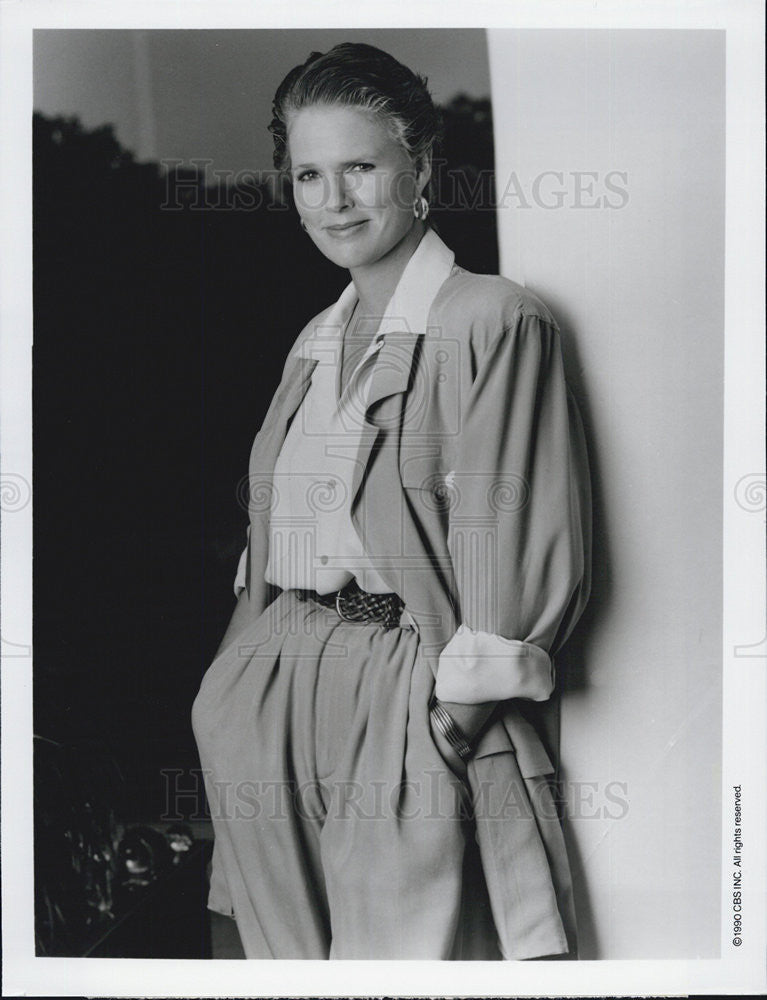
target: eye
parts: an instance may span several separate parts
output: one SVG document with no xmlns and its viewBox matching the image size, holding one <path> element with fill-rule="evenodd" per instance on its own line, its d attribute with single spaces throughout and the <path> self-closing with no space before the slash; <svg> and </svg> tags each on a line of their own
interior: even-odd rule
<svg viewBox="0 0 767 1000">
<path fill-rule="evenodd" d="M 299 173 L 296 178 L 298 182 L 303 182 L 307 180 L 312 180 L 318 176 L 316 170 L 306 170 Z"/>
<path fill-rule="evenodd" d="M 362 172 L 374 169 L 374 164 L 367 162 L 360 162 L 353 165 L 351 169 L 354 171 Z"/>
</svg>

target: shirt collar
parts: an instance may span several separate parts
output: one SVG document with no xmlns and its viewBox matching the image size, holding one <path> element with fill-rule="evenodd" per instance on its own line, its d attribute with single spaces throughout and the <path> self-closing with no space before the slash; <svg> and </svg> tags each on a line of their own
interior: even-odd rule
<svg viewBox="0 0 767 1000">
<path fill-rule="evenodd" d="M 439 289 L 451 272 L 456 257 L 432 228 L 428 228 L 406 265 L 389 301 L 377 334 L 376 341 L 388 333 L 407 333 L 415 335 L 426 331 L 429 312 Z M 321 323 L 317 325 L 292 354 L 296 357 L 320 358 L 342 338 L 344 330 L 358 299 L 354 283 L 350 281 Z"/>
</svg>

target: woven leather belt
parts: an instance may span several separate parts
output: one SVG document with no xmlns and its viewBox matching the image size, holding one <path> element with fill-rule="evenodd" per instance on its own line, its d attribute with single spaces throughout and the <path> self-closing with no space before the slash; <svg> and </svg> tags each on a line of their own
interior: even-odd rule
<svg viewBox="0 0 767 1000">
<path fill-rule="evenodd" d="M 388 628 L 398 627 L 405 602 L 395 593 L 370 593 L 361 589 L 354 578 L 345 587 L 338 591 L 325 594 L 320 594 L 311 590 L 297 590 L 298 597 L 303 600 L 312 600 L 324 606 L 334 608 L 344 621 L 356 623 L 378 622 Z"/>
</svg>

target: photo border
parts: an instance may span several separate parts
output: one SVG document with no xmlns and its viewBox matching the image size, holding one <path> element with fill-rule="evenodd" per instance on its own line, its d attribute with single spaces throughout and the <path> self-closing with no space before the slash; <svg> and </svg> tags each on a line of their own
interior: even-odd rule
<svg viewBox="0 0 767 1000">
<path fill-rule="evenodd" d="M 145 996 L 468 996 L 687 993 L 757 993 L 765 989 L 765 878 L 767 757 L 765 726 L 767 635 L 765 627 L 764 448 L 764 86 L 764 13 L 760 2 L 640 2 L 636 0 L 488 3 L 425 2 L 360 4 L 353 10 L 324 2 L 274 3 L 201 2 L 183 5 L 162 0 L 138 4 L 34 1 L 0 5 L 0 216 L 4 219 L 0 259 L 0 450 L 4 495 L 8 477 L 17 476 L 19 488 L 31 491 L 26 505 L 1 521 L 2 727 L 3 994 Z M 268 962 L 35 958 L 34 953 L 32 794 L 32 692 L 31 669 L 32 501 L 31 374 L 32 310 L 31 182 L 32 32 L 34 28 L 200 28 L 351 27 L 465 27 L 663 29 L 717 28 L 727 32 L 724 516 L 723 562 L 722 957 L 717 960 L 617 960 L 517 963 L 272 961 Z M 733 815 L 730 806 L 736 784 L 748 803 L 748 881 L 744 881 L 743 906 L 749 917 L 741 948 L 733 947 L 731 866 Z M 755 507 L 742 506 L 744 477 L 750 477 Z"/>
</svg>

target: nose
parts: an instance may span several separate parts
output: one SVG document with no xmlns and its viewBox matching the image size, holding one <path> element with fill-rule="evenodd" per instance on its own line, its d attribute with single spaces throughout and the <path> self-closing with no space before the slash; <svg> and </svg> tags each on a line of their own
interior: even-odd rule
<svg viewBox="0 0 767 1000">
<path fill-rule="evenodd" d="M 353 202 L 351 187 L 348 177 L 343 173 L 328 175 L 327 210 L 335 212 L 339 212 L 351 206 Z"/>
</svg>

